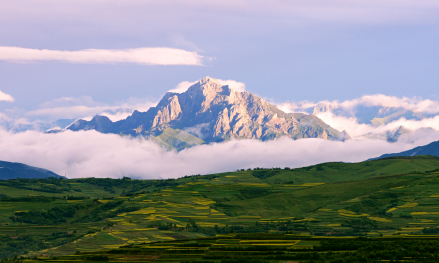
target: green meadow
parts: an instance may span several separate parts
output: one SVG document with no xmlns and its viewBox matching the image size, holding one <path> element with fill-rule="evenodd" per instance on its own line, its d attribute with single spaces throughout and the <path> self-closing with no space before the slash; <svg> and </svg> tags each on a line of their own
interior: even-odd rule
<svg viewBox="0 0 439 263">
<path fill-rule="evenodd" d="M 369 257 L 379 244 L 383 252 L 372 260 L 405 260 L 409 262 L 434 262 L 438 253 L 435 249 L 439 235 L 439 158 L 428 156 L 392 158 L 358 163 L 327 163 L 297 169 L 281 168 L 258 168 L 218 174 L 186 176 L 178 179 L 158 180 L 107 179 L 88 178 L 82 179 L 23 179 L 0 181 L 0 257 L 21 256 L 23 261 L 72 262 L 85 261 L 140 262 L 310 262 L 315 259 L 324 262 L 353 262 L 361 257 Z M 412 244 L 433 248 L 423 252 Z M 404 253 L 388 252 L 398 248 L 404 248 Z"/>
</svg>

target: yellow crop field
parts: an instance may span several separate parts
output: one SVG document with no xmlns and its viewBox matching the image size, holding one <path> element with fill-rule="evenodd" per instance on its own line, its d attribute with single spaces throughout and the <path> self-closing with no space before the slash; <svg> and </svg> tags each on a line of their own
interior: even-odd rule
<svg viewBox="0 0 439 263">
<path fill-rule="evenodd" d="M 128 214 L 152 214 L 156 213 L 156 209 L 152 207 L 147 207 L 149 208 L 144 208 L 137 211 L 131 212 Z"/>
<path fill-rule="evenodd" d="M 302 186 L 317 186 L 325 184 L 326 183 L 304 183 L 306 184 L 302 184 Z"/>
<path fill-rule="evenodd" d="M 112 200 L 98 200 L 98 202 L 106 204 L 105 203 L 111 202 L 110 201 Z"/>
<path fill-rule="evenodd" d="M 155 238 L 167 240 L 176 240 L 174 238 L 166 236 L 156 235 L 151 235 Z"/>
<path fill-rule="evenodd" d="M 81 202 L 84 200 L 67 200 L 67 203 L 73 203 L 77 202 Z"/>
<path fill-rule="evenodd" d="M 385 218 L 377 217 L 368 217 L 369 219 L 374 220 L 380 222 L 393 222 L 390 220 Z"/>
<path fill-rule="evenodd" d="M 439 215 L 439 212 L 412 212 L 411 215 Z"/>
<path fill-rule="evenodd" d="M 137 224 L 128 222 L 126 221 L 122 221 L 121 224 L 125 226 L 137 226 Z"/>
<path fill-rule="evenodd" d="M 237 185 L 249 186 L 264 187 L 272 187 L 272 186 L 266 183 L 240 183 Z"/>
<path fill-rule="evenodd" d="M 411 228 L 402 228 L 402 230 L 407 231 L 419 231 L 425 229 L 423 228 L 418 228 L 415 227 Z"/>
<path fill-rule="evenodd" d="M 116 245 L 99 245 L 102 247 L 106 249 L 116 249 L 120 247 L 126 245 L 124 244 L 120 244 Z M 69 261 L 71 261 L 70 259 Z"/>
<path fill-rule="evenodd" d="M 200 198 L 191 198 L 192 202 L 196 203 L 197 204 L 207 206 L 211 204 L 216 203 L 216 202 L 210 199 Z"/>
<path fill-rule="evenodd" d="M 342 225 L 340 224 L 329 224 L 325 226 L 329 227 L 338 227 Z"/>
<path fill-rule="evenodd" d="M 190 215 L 187 215 L 183 216 L 174 216 L 172 217 L 187 218 L 193 218 L 206 219 L 209 217 L 205 216 L 196 216 Z"/>
<path fill-rule="evenodd" d="M 353 217 L 360 217 L 371 216 L 368 214 L 360 214 L 362 215 L 357 214 L 354 212 L 343 209 L 339 209 L 337 212 L 342 216 Z"/>
<path fill-rule="evenodd" d="M 151 215 L 143 219 L 148 220 L 155 220 L 156 218 L 152 213 Z"/>
<path fill-rule="evenodd" d="M 208 206 L 203 206 L 201 207 L 193 207 L 197 210 L 206 210 L 211 208 Z"/>
<path fill-rule="evenodd" d="M 296 244 L 301 240 L 241 240 L 240 243 L 291 243 Z"/>
<path fill-rule="evenodd" d="M 418 205 L 418 203 L 407 203 L 405 204 L 397 207 L 402 208 L 410 208 L 414 207 Z"/>
<path fill-rule="evenodd" d="M 253 243 L 250 245 L 255 246 L 293 246 L 297 243 L 278 243 L 280 244 L 276 243 Z"/>
<path fill-rule="evenodd" d="M 392 208 L 391 208 L 385 212 L 391 212 L 396 210 L 399 208 L 394 207 Z"/>
<path fill-rule="evenodd" d="M 216 224 L 219 227 L 225 227 L 225 224 L 219 223 L 203 222 L 197 222 L 198 227 L 199 226 L 206 227 L 215 227 Z"/>
</svg>

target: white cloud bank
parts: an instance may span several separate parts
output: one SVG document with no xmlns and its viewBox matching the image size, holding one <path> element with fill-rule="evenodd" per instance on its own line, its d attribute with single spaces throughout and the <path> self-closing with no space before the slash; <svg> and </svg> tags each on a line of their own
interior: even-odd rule
<svg viewBox="0 0 439 263">
<path fill-rule="evenodd" d="M 341 108 L 346 111 L 348 111 L 352 114 L 356 112 L 356 107 L 361 106 L 371 107 L 376 106 L 390 108 L 400 108 L 417 112 L 421 112 L 431 114 L 439 113 L 439 101 L 414 97 L 415 98 L 406 98 L 408 97 L 399 98 L 395 96 L 389 96 L 381 94 L 376 94 L 372 95 L 365 95 L 358 99 L 348 100 L 340 102 L 336 100 L 334 101 L 326 101 L 328 100 L 317 102 L 303 101 L 298 103 L 288 102 L 278 104 L 279 108 L 287 112 L 296 112 L 303 111 L 309 108 L 321 105 L 326 105 L 333 109 Z"/>
<path fill-rule="evenodd" d="M 151 107 L 156 106 L 157 102 L 146 99 L 131 98 L 124 102 L 113 105 L 109 105 L 94 101 L 92 97 L 88 96 L 84 96 L 80 97 L 64 97 L 47 102 L 40 105 L 40 109 L 29 111 L 25 113 L 25 116 L 31 118 L 54 120 L 59 119 L 71 119 L 80 118 L 85 119 L 90 118 L 97 114 L 109 117 L 113 121 L 117 121 L 126 118 L 133 113 L 134 110 L 146 111 Z"/>
<path fill-rule="evenodd" d="M 4 101 L 13 102 L 15 100 L 12 96 L 1 91 L 0 92 L 0 101 Z"/>
<path fill-rule="evenodd" d="M 300 167 L 324 162 L 335 161 L 355 162 L 378 156 L 384 153 L 397 152 L 409 149 L 420 144 L 395 143 L 391 144 L 380 140 L 373 140 L 338 142 L 319 139 L 303 139 L 295 141 L 286 137 L 275 141 L 264 142 L 257 140 L 238 140 L 208 145 L 204 145 L 186 149 L 180 152 L 166 151 L 153 142 L 136 138 L 132 139 L 111 134 L 102 134 L 94 131 L 66 132 L 55 134 L 45 134 L 31 131 L 13 134 L 0 129 L 0 149 L 9 149 L 5 151 L 0 151 L 0 160 L 19 162 L 51 170 L 61 175 L 67 174 L 68 178 L 87 177 L 104 177 L 119 178 L 123 176 L 128 176 L 140 178 L 174 178 L 194 174 L 204 174 L 231 171 L 242 168 L 263 167 Z"/>
<path fill-rule="evenodd" d="M 112 64 L 117 63 L 132 63 L 144 65 L 194 65 L 198 66 L 203 65 L 203 61 L 204 57 L 196 52 L 193 52 L 180 49 L 162 47 L 148 48 L 122 49 L 89 49 L 74 51 L 70 51 L 39 49 L 33 49 L 17 47 L 4 46 L 0 46 L 0 60 L 14 62 L 50 61 L 60 61 L 72 63 Z"/>
<path fill-rule="evenodd" d="M 236 81 L 234 80 L 228 80 L 214 79 L 216 80 L 222 85 L 227 85 L 232 89 L 239 92 L 244 92 L 246 88 L 246 87 L 245 83 Z M 189 86 L 190 87 L 199 81 L 200 80 L 192 82 L 186 81 L 184 81 L 178 84 L 175 88 L 168 91 L 169 92 L 178 93 L 182 93 L 188 90 Z"/>
</svg>

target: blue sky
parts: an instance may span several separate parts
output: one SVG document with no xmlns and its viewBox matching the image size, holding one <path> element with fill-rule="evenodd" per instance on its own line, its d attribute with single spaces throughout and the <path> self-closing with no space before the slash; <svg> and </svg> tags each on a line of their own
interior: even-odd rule
<svg viewBox="0 0 439 263">
<path fill-rule="evenodd" d="M 262 1 L 224 0 L 220 1 L 194 0 L 24 0 L 17 1 L 0 0 L 0 150 L 0 160 L 18 162 L 49 169 L 59 174 L 75 177 L 94 176 L 154 178 L 176 177 L 190 174 L 223 172 L 252 167 L 297 167 L 329 161 L 357 162 L 386 153 L 403 151 L 439 139 L 439 0 L 304 0 L 290 1 L 282 0 Z M 93 131 L 46 134 L 37 129 L 16 133 L 11 128 L 38 125 L 63 118 L 73 119 L 93 116 L 108 110 L 127 109 L 116 114 L 106 113 L 114 119 L 126 118 L 134 109 L 145 111 L 156 103 L 169 89 L 179 89 L 206 76 L 220 79 L 260 96 L 288 111 L 301 111 L 323 100 L 330 106 L 348 114 L 342 116 L 323 111 L 316 115 L 335 129 L 348 131 L 353 139 L 346 142 L 334 142 L 320 139 L 292 140 L 286 138 L 276 141 L 239 140 L 190 148 L 180 152 L 168 151 L 147 140 L 135 140 L 111 134 L 101 134 Z M 399 119 L 378 127 L 357 121 L 356 114 L 364 107 L 395 108 L 425 113 L 426 117 L 419 120 Z M 386 134 L 397 130 L 402 126 L 411 130 L 395 143 L 386 142 Z"/>
<path fill-rule="evenodd" d="M 64 60 L 45 60 L 31 59 L 23 62 L 23 52 L 17 50 L 21 59 L 4 57 L 11 51 L 0 52 L 0 91 L 15 97 L 15 102 L 0 101 L 0 109 L 15 108 L 30 110 L 38 108 L 42 103 L 64 97 L 91 96 L 95 102 L 114 104 L 134 98 L 156 100 L 182 81 L 194 81 L 208 75 L 215 78 L 236 80 L 246 84 L 247 90 L 265 98 L 280 102 L 287 100 L 296 101 L 343 100 L 357 98 L 363 95 L 380 93 L 388 95 L 437 99 L 439 78 L 439 2 L 431 0 L 411 1 L 398 0 L 316 1 L 140 1 L 127 0 L 93 1 L 78 0 L 72 1 L 42 0 L 38 1 L 0 1 L 0 47 L 7 47 L 59 51 L 77 51 L 89 49 L 113 50 L 147 48 L 169 48 L 190 52 L 200 57 L 199 65 L 147 65 L 136 62 L 75 62 Z"/>
</svg>

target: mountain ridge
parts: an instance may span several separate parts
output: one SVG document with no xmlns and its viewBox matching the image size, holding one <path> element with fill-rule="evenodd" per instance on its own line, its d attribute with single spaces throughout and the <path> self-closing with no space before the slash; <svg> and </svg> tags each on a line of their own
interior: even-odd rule
<svg viewBox="0 0 439 263">
<path fill-rule="evenodd" d="M 78 120 L 66 129 L 75 131 L 92 129 L 104 133 L 110 133 L 135 136 L 158 136 L 167 128 L 189 133 L 207 143 L 216 142 L 232 139 L 259 139 L 264 141 L 286 136 L 293 139 L 310 138 L 318 138 L 343 141 L 350 138 L 347 132 L 334 129 L 315 116 L 302 113 L 286 113 L 259 97 L 245 91 L 241 92 L 232 89 L 227 85 L 223 85 L 218 81 L 209 77 L 205 77 L 181 93 L 167 92 L 157 105 L 144 112 L 134 111 L 132 115 L 123 120 L 115 122 L 104 116 L 96 115 L 91 121 Z M 200 132 L 191 132 L 196 130 Z"/>
<path fill-rule="evenodd" d="M 409 150 L 397 153 L 384 154 L 378 157 L 369 159 L 370 160 L 375 160 L 387 158 L 392 157 L 413 156 L 428 155 L 439 157 L 439 141 L 435 141 L 423 146 L 419 146 Z"/>
</svg>

